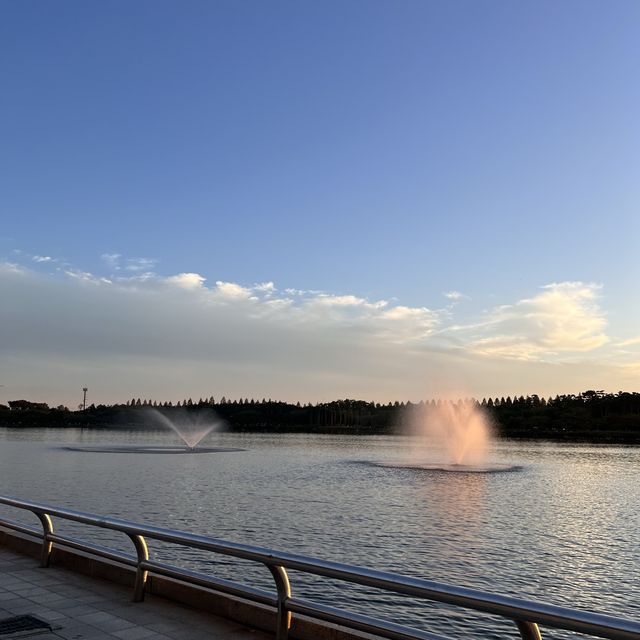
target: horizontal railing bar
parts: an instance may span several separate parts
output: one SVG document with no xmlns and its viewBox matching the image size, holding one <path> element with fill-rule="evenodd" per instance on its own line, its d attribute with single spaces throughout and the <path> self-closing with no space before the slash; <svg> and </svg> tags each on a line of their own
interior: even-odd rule
<svg viewBox="0 0 640 640">
<path fill-rule="evenodd" d="M 38 538 L 38 539 L 42 540 L 43 535 L 42 528 L 39 529 L 10 520 L 0 519 L 0 527 L 3 527 Z"/>
<path fill-rule="evenodd" d="M 47 514 L 82 523 L 214 552 L 238 558 L 256 561 L 269 566 L 279 565 L 286 568 L 426 599 L 497 615 L 514 620 L 523 620 L 615 640 L 637 640 L 640 636 L 640 623 L 631 620 L 514 598 L 446 584 L 297 555 L 244 544 L 229 542 L 205 536 L 147 525 L 140 525 L 129 521 L 56 507 L 10 497 L 0 496 L 0 503 L 32 511 L 37 514 Z"/>
<path fill-rule="evenodd" d="M 362 614 L 356 613 L 298 598 L 289 598 L 286 603 L 289 611 L 356 630 L 384 637 L 393 640 L 448 640 L 446 636 L 435 634 L 395 623 L 385 621 Z"/>
<path fill-rule="evenodd" d="M 284 557 L 276 557 L 277 561 L 287 568 L 395 592 L 474 610 L 514 620 L 521 620 L 610 639 L 611 640 L 640 640 L 640 624 L 630 620 L 510 597 L 487 593 L 463 587 L 459 587 L 370 569 L 330 562 L 291 556 L 289 561 Z"/>
<path fill-rule="evenodd" d="M 56 533 L 47 534 L 47 540 L 63 546 L 85 552 L 133 567 L 137 566 L 137 558 L 133 555 L 118 551 L 112 548 L 85 542 L 79 539 L 61 535 Z"/>
<path fill-rule="evenodd" d="M 267 591 L 220 578 L 215 577 L 188 569 L 178 568 L 168 564 L 155 561 L 148 560 L 140 563 L 141 568 L 153 574 L 160 575 L 178 580 L 196 584 L 203 587 L 253 601 L 273 607 L 277 607 L 277 599 L 274 595 Z"/>
</svg>

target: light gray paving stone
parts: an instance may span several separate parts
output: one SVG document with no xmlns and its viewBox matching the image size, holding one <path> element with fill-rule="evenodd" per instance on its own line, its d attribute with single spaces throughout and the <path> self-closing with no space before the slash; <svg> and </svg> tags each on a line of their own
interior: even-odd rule
<svg viewBox="0 0 640 640">
<path fill-rule="evenodd" d="M 38 639 L 75 640 L 205 640 L 266 640 L 271 636 L 253 631 L 238 624 L 149 594 L 142 603 L 133 603 L 131 589 L 117 584 L 97 580 L 57 567 L 42 569 L 37 567 L 37 560 L 20 556 L 0 547 L 0 616 L 6 617 L 19 614 L 32 614 L 52 624 L 55 633 L 37 634 Z"/>
<path fill-rule="evenodd" d="M 22 586 L 24 585 L 24 581 L 20 580 L 21 579 L 11 577 L 7 573 L 3 579 L 3 585 L 7 588 L 12 588 Z"/>
<path fill-rule="evenodd" d="M 65 604 L 63 605 L 58 604 L 55 609 L 62 612 L 67 616 L 73 618 L 78 618 L 79 616 L 91 613 L 95 611 L 95 608 L 89 605 L 85 604 L 78 604 L 71 602 L 65 602 Z"/>
<path fill-rule="evenodd" d="M 9 611 L 13 611 L 16 606 L 20 606 L 24 603 L 24 599 L 16 597 L 2 601 L 2 606 L 5 610 Z"/>
<path fill-rule="evenodd" d="M 158 634 L 156 632 L 150 629 L 143 627 L 133 627 L 123 630 L 114 632 L 112 635 L 123 640 L 143 640 L 151 637 Z"/>
<path fill-rule="evenodd" d="M 145 625 L 150 629 L 162 634 L 166 634 L 170 635 L 179 630 L 184 626 L 176 622 L 171 622 L 163 621 L 161 622 L 157 622 Z"/>
<path fill-rule="evenodd" d="M 15 606 L 11 606 L 9 609 L 13 615 L 30 614 L 37 610 L 38 608 L 34 603 L 26 602 L 26 604 L 23 600 L 20 604 L 16 604 Z"/>
<path fill-rule="evenodd" d="M 55 633 L 66 640 L 94 640 L 108 638 L 111 636 L 98 628 L 91 625 L 75 623 L 76 624 L 60 628 L 55 630 Z"/>
<path fill-rule="evenodd" d="M 101 611 L 94 611 L 94 612 L 80 616 L 77 618 L 79 621 L 97 626 L 101 626 L 105 622 L 116 619 L 116 617 L 108 613 Z"/>
<path fill-rule="evenodd" d="M 86 615 L 79 618 L 82 622 L 95 626 L 103 631 L 111 633 L 138 626 L 136 624 L 128 620 L 103 612 L 94 612 L 96 613 Z"/>
<path fill-rule="evenodd" d="M 52 623 L 61 624 L 68 623 L 74 619 L 68 617 L 62 612 L 57 611 L 53 610 L 46 610 L 38 609 L 37 617 Z"/>
<path fill-rule="evenodd" d="M 53 606 L 57 603 L 67 603 L 67 598 L 58 594 L 54 593 L 50 593 L 46 594 L 39 594 L 26 596 L 29 600 L 40 605 L 47 606 Z"/>
<path fill-rule="evenodd" d="M 39 592 L 35 590 L 26 588 L 23 586 L 21 587 L 13 588 L 12 590 L 16 595 L 18 597 L 29 598 L 33 595 L 43 595 L 47 591 Z"/>
</svg>

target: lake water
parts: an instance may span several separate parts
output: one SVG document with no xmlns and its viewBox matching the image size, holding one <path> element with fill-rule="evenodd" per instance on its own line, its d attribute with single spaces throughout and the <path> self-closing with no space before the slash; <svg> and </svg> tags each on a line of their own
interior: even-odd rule
<svg viewBox="0 0 640 640">
<path fill-rule="evenodd" d="M 640 615 L 640 448 L 563 445 L 545 443 L 497 442 L 489 458 L 495 463 L 519 465 L 520 471 L 494 474 L 450 473 L 371 465 L 405 458 L 413 443 L 409 438 L 290 435 L 219 434 L 208 437 L 203 446 L 243 447 L 247 451 L 189 455 L 91 453 L 65 450 L 63 445 L 130 444 L 176 444 L 173 434 L 100 430 L 0 430 L 0 493 L 237 541 L 449 583 L 637 619 Z M 491 618 L 355 587 L 293 574 L 293 593 L 455 637 L 500 638 L 515 637 L 514 627 Z M 273 588 L 266 569 L 197 551 L 151 544 L 153 556 L 266 588 Z M 57 529 L 86 537 L 132 552 L 126 537 L 59 521 Z M 35 517 L 2 507 L 3 515 L 36 523 Z M 545 637 L 571 637 L 551 630 Z"/>
</svg>

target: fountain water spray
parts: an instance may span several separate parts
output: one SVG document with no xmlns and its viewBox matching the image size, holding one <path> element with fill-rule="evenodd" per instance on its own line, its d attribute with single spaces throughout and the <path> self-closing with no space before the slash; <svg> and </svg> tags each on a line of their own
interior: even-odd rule
<svg viewBox="0 0 640 640">
<path fill-rule="evenodd" d="M 412 406 L 405 415 L 405 433 L 413 438 L 406 458 L 402 460 L 390 460 L 374 462 L 378 466 L 433 471 L 476 473 L 491 473 L 520 470 L 520 466 L 501 463 L 487 462 L 487 456 L 492 443 L 493 431 L 492 422 L 487 412 L 474 401 L 440 402 L 426 406 Z"/>
<path fill-rule="evenodd" d="M 410 420 L 410 433 L 418 438 L 417 455 L 433 457 L 434 454 L 444 458 L 443 462 L 453 465 L 484 465 L 493 435 L 493 428 L 488 414 L 474 401 L 462 401 L 456 402 L 446 401 L 418 409 Z"/>
<path fill-rule="evenodd" d="M 211 410 L 196 409 L 192 412 L 181 409 L 172 408 L 165 413 L 156 409 L 148 409 L 145 414 L 155 422 L 169 428 L 180 437 L 185 446 L 165 445 L 127 444 L 123 445 L 119 444 L 83 446 L 68 446 L 62 447 L 68 450 L 95 453 L 172 454 L 210 453 L 244 452 L 244 449 L 224 447 L 198 447 L 199 443 L 210 433 L 214 431 L 219 432 L 225 430 L 226 422 L 222 420 Z"/>
<path fill-rule="evenodd" d="M 217 417 L 213 410 L 192 412 L 172 410 L 171 417 L 156 409 L 150 409 L 149 414 L 158 422 L 174 431 L 181 439 L 189 450 L 194 450 L 198 445 L 207 435 L 213 431 L 221 431 L 225 423 Z"/>
</svg>

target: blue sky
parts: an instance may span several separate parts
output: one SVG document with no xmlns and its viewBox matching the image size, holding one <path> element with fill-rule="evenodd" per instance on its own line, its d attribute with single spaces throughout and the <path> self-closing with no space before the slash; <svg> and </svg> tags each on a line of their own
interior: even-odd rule
<svg viewBox="0 0 640 640">
<path fill-rule="evenodd" d="M 247 289 L 271 281 L 279 293 L 291 289 L 339 298 L 387 302 L 386 308 L 426 309 L 438 317 L 438 332 L 485 324 L 506 306 L 522 311 L 532 299 L 547 310 L 549 291 L 566 296 L 554 309 L 566 318 L 567 296 L 584 316 L 560 334 L 587 337 L 582 342 L 548 343 L 544 358 L 520 347 L 533 341 L 528 333 L 505 355 L 505 328 L 456 343 L 469 354 L 476 353 L 478 340 L 501 339 L 501 348 L 475 356 L 450 374 L 475 391 L 491 392 L 483 381 L 487 365 L 525 392 L 546 381 L 559 392 L 580 387 L 634 386 L 636 352 L 614 355 L 614 345 L 630 346 L 640 333 L 638 286 L 640 103 L 639 3 L 599 2 L 170 2 L 147 2 L 8 2 L 0 4 L 0 218 L 0 260 L 28 271 L 29 282 L 72 287 L 79 272 L 123 286 L 123 272 L 157 284 L 180 274 L 200 274 L 213 290 L 220 281 Z M 323 375 L 333 383 L 314 382 L 308 396 L 355 393 L 385 396 L 384 381 L 371 385 L 358 369 L 345 378 L 327 365 Z M 63 394 L 62 388 L 49 389 L 35 363 L 13 387 L 26 393 Z M 406 384 L 418 395 L 415 378 L 436 376 L 431 355 L 409 367 Z M 272 394 L 284 398 L 298 392 L 284 372 Z M 531 366 L 562 367 L 537 378 L 521 368 L 523 353 Z M 313 347 L 305 343 L 309 375 L 316 376 Z M 158 381 L 147 391 L 170 394 L 171 383 Z M 221 374 L 213 364 L 186 378 Z M 5 349 L 22 342 L 6 328 Z M 88 376 L 78 362 L 69 378 Z M 422 347 L 434 348 L 431 335 L 421 334 Z M 604 359 L 627 368 L 601 370 Z M 304 308 L 312 294 L 306 293 L 294 303 Z M 545 325 L 525 312 L 529 326 Z M 255 372 L 267 361 L 246 362 Z M 230 392 L 242 393 L 239 375 Z M 407 358 L 406 350 L 387 357 Z M 109 347 L 102 333 L 94 338 Z M 391 384 L 388 395 L 401 393 Z"/>
</svg>

